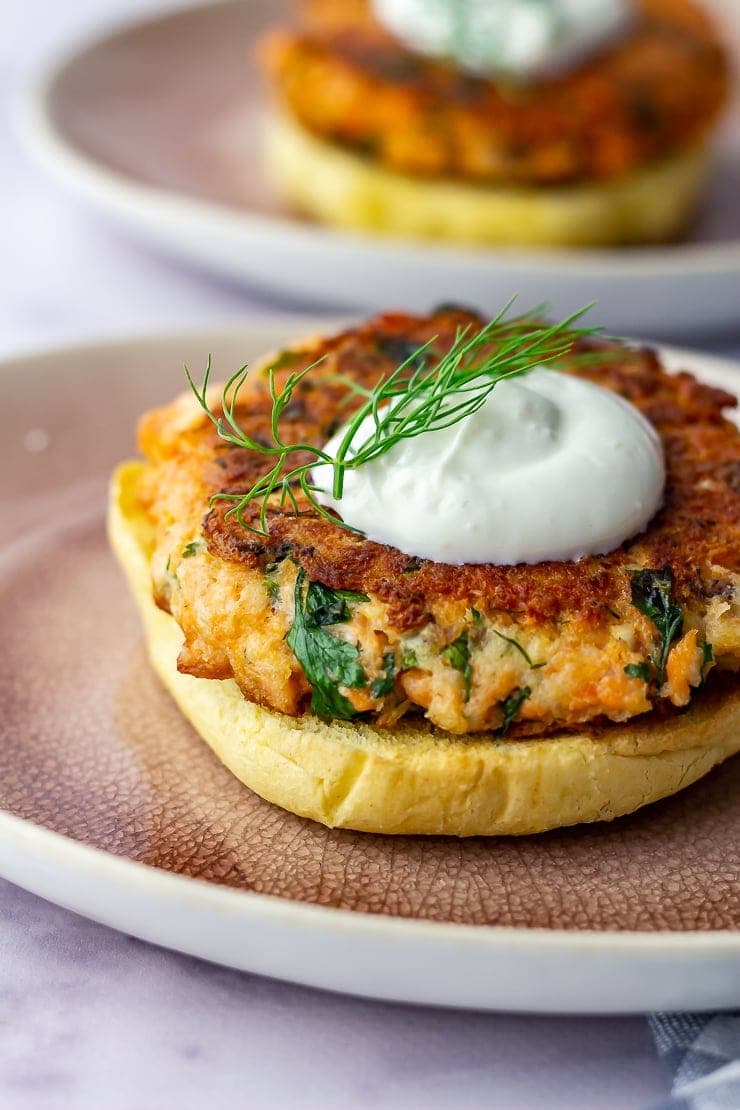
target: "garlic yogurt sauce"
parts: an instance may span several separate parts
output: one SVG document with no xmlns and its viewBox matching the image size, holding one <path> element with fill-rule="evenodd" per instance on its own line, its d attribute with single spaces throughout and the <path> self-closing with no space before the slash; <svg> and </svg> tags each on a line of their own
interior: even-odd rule
<svg viewBox="0 0 740 1110">
<path fill-rule="evenodd" d="M 559 371 L 539 367 L 524 375 L 500 381 L 477 412 L 449 428 L 398 441 L 379 457 L 345 473 L 342 499 L 335 502 L 330 493 L 331 481 L 322 465 L 313 468 L 317 499 L 371 539 L 412 555 L 453 565 L 490 563 L 504 565 L 574 560 L 611 551 L 645 528 L 662 503 L 666 473 L 661 441 L 654 428 L 634 406 L 607 389 Z M 353 438 L 358 447 L 371 437 L 375 425 L 369 416 Z M 325 448 L 335 455 L 345 430 L 341 428 Z"/>
<path fill-rule="evenodd" d="M 635 12 L 631 0 L 371 0 L 377 18 L 395 37 L 416 52 L 450 60 L 464 69 L 476 74 L 499 74 L 510 78 L 524 80 L 564 70 L 605 45 L 628 29 Z"/>
</svg>

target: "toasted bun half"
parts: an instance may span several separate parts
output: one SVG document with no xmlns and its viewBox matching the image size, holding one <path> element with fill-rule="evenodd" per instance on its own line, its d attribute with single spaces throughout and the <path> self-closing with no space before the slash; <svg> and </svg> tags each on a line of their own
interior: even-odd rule
<svg viewBox="0 0 740 1110">
<path fill-rule="evenodd" d="M 291 812 L 327 825 L 383 834 L 522 835 L 585 822 L 612 820 L 690 785 L 740 749 L 740 688 L 701 699 L 688 713 L 663 721 L 611 727 L 600 737 L 574 733 L 528 740 L 500 739 L 482 734 L 454 738 L 421 723 L 384 731 L 364 724 L 324 723 L 314 717 L 292 718 L 248 702 L 233 681 L 206 680 L 179 673 L 175 662 L 183 639 L 176 621 L 153 603 L 149 565 L 153 535 L 137 498 L 137 485 L 145 463 L 126 463 L 112 478 L 108 533 L 142 615 L 151 662 L 163 683 L 192 725 L 234 775 L 257 794 Z"/>
<path fill-rule="evenodd" d="M 589 246 L 664 242 L 679 236 L 690 220 L 707 177 L 708 159 L 705 149 L 694 147 L 624 178 L 613 181 L 556 187 L 485 186 L 444 180 L 415 178 L 388 170 L 375 161 L 317 137 L 283 114 L 270 119 L 265 144 L 268 171 L 277 189 L 290 204 L 322 222 L 350 229 L 375 231 L 392 235 L 466 243 L 541 246 Z"/>
</svg>

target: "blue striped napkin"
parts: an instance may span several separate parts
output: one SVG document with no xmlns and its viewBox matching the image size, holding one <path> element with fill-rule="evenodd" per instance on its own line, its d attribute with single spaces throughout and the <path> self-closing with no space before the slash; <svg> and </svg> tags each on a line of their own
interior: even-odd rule
<svg viewBox="0 0 740 1110">
<path fill-rule="evenodd" d="M 740 1110 L 740 1011 L 717 1015 L 655 1014 L 648 1019 L 652 1034 L 661 1057 L 669 1071 L 672 1081 L 672 1098 L 659 1110 Z"/>
</svg>

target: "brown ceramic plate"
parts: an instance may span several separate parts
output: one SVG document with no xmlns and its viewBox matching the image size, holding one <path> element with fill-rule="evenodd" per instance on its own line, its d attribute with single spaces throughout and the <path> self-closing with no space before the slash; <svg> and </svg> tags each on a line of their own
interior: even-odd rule
<svg viewBox="0 0 740 1110">
<path fill-rule="evenodd" d="M 280 0 L 237 0 L 188 8 L 133 25 L 80 48 L 60 61 L 30 94 L 23 115 L 23 131 L 30 149 L 61 179 L 134 231 L 188 259 L 314 302 L 382 308 L 392 302 L 426 311 L 430 304 L 448 300 L 452 289 L 459 300 L 484 306 L 505 301 L 515 287 L 526 303 L 549 301 L 558 317 L 595 298 L 602 305 L 603 324 L 622 333 L 671 335 L 736 324 L 740 291 L 740 103 L 719 140 L 716 173 L 697 223 L 687 241 L 663 248 L 563 252 L 459 248 L 326 230 L 283 210 L 262 174 L 259 137 L 268 115 L 265 90 L 253 63 L 253 41 L 267 24 L 283 18 L 290 5 Z M 734 2 L 707 0 L 726 24 L 728 40 L 740 37 L 740 22 Z"/>
<path fill-rule="evenodd" d="M 224 375 L 242 362 L 327 323 L 292 319 L 211 334 L 140 340 L 27 357 L 0 367 L 3 400 L 0 421 L 0 873 L 46 897 L 150 940 L 228 964 L 313 984 L 387 998 L 505 1009 L 607 1011 L 728 1006 L 739 1003 L 740 911 L 740 760 L 731 761 L 688 791 L 619 822 L 516 840 L 383 838 L 326 829 L 278 810 L 238 784 L 187 725 L 147 665 L 137 615 L 105 541 L 105 486 L 111 466 L 134 452 L 133 429 L 140 411 L 171 396 L 183 386 L 182 362 L 199 367 L 212 351 L 216 372 Z M 740 371 L 724 363 L 689 354 L 670 357 L 713 381 L 738 388 Z"/>
</svg>

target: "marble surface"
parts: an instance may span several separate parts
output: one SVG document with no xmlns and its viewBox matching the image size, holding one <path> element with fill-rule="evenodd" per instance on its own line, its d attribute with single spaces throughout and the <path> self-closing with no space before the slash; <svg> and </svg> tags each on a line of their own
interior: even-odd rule
<svg viewBox="0 0 740 1110">
<path fill-rule="evenodd" d="M 0 882 L 0 1105 L 5 1110 L 131 1110 L 168 1107 L 191 1110 L 207 1105 L 344 1110 L 423 1106 L 428 1110 L 487 1108 L 567 1110 L 577 1107 L 620 1110 L 648 1106 L 663 1098 L 666 1086 L 644 1022 L 637 1019 L 540 1019 L 425 1010 L 349 999 L 229 971 L 152 947 L 71 914 Z"/>
<path fill-rule="evenodd" d="M 643 1019 L 543 1019 L 456 1013 L 391 1006 L 338 997 L 231 972 L 148 946 L 51 905 L 0 881 L 0 1106 L 5 1110 L 133 1110 L 238 1105 L 354 1110 L 365 1107 L 483 1108 L 636 1110 L 660 1103 L 668 1090 Z M 162 7 L 149 0 L 69 0 L 63 5 L 44 0 L 15 0 L 4 9 L 0 64 L 0 355 L 68 340 L 210 323 L 252 313 L 301 308 L 181 267 L 124 237 L 51 183 L 22 157 L 11 132 L 11 106 L 31 73 L 67 42 L 100 25 Z M 715 338 L 714 350 L 740 353 L 739 335 Z"/>
</svg>

